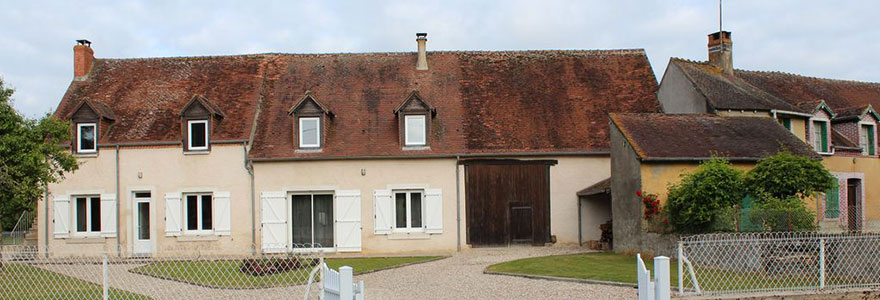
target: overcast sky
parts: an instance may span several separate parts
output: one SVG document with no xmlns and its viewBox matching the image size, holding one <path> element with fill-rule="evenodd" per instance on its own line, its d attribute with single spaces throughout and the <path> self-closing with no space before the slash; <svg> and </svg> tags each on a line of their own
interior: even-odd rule
<svg viewBox="0 0 880 300">
<path fill-rule="evenodd" d="M 485 2 L 475 1 L 320 1 L 234 2 L 212 1 L 24 1 L 0 0 L 0 73 L 7 85 L 15 88 L 15 107 L 27 116 L 39 116 L 54 109 L 72 79 L 72 47 L 76 39 L 91 39 L 97 58 L 219 55 L 274 52 L 296 53 L 414 51 L 416 47 L 414 32 L 428 32 L 428 50 L 608 49 L 645 48 L 659 81 L 670 57 L 706 60 L 706 34 L 718 30 L 718 2 L 714 0 L 580 1 L 552 1 L 546 0 Z M 729 0 L 724 2 L 724 28 L 733 32 L 735 67 L 752 70 L 775 70 L 821 77 L 880 82 L 880 1 Z"/>
</svg>

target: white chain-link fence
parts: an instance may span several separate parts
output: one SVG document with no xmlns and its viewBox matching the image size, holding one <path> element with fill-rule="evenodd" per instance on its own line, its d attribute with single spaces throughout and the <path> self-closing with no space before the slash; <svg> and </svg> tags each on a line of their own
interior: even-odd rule
<svg viewBox="0 0 880 300">
<path fill-rule="evenodd" d="M 320 285 L 316 283 L 308 287 L 309 280 L 320 281 L 320 271 L 313 272 L 324 260 L 318 252 L 299 252 L 280 254 L 203 255 L 191 252 L 184 254 L 163 253 L 160 257 L 141 258 L 91 253 L 51 253 L 47 255 L 34 249 L 17 249 L 2 252 L 0 271 L 0 299 L 103 299 L 138 299 L 318 299 Z"/>
<path fill-rule="evenodd" d="M 678 293 L 682 296 L 746 295 L 764 293 L 829 291 L 856 288 L 880 288 L 880 235 L 851 233 L 847 234 L 826 234 L 810 232 L 780 232 L 776 233 L 740 233 L 706 234 L 683 237 L 680 244 L 678 266 Z"/>
</svg>

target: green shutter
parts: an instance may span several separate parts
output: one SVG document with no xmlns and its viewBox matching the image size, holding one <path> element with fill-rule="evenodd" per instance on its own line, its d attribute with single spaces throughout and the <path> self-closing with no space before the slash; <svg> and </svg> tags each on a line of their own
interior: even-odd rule
<svg viewBox="0 0 880 300">
<path fill-rule="evenodd" d="M 827 127 L 827 123 L 825 122 L 820 122 L 821 132 L 821 142 L 822 142 L 821 146 L 822 152 L 829 152 L 828 145 Z"/>
<path fill-rule="evenodd" d="M 791 119 L 789 118 L 784 118 L 782 119 L 784 127 L 790 131 L 791 129 Z"/>
<path fill-rule="evenodd" d="M 875 155 L 875 144 L 874 139 L 875 141 L 875 135 L 874 126 L 872 125 L 867 125 L 868 135 L 868 154 L 871 155 Z"/>
<path fill-rule="evenodd" d="M 839 184 L 836 178 L 834 179 L 832 187 L 826 191 L 825 196 L 825 218 L 839 218 Z"/>
</svg>

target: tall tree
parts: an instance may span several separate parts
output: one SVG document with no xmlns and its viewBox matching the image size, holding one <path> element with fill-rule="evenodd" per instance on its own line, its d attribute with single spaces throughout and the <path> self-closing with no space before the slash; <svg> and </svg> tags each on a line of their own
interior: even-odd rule
<svg viewBox="0 0 880 300">
<path fill-rule="evenodd" d="M 76 170 L 78 166 L 76 159 L 62 143 L 70 141 L 70 124 L 49 114 L 39 119 L 26 118 L 17 112 L 12 106 L 13 89 L 5 87 L 2 78 L 0 78 L 0 229 L 11 230 L 23 210 L 34 210 L 36 201 L 41 197 L 45 185 L 62 179 L 65 173 Z"/>
</svg>

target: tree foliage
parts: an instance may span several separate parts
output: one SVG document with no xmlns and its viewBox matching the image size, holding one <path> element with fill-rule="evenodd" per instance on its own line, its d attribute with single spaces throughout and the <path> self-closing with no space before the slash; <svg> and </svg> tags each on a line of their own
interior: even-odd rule
<svg viewBox="0 0 880 300">
<path fill-rule="evenodd" d="M 706 162 L 702 163 L 694 173 L 682 175 L 680 183 L 669 186 L 668 195 L 667 210 L 673 231 L 679 232 L 696 233 L 706 232 L 710 230 L 711 223 L 724 208 L 732 207 L 741 201 L 745 195 L 744 184 L 744 172 L 732 167 L 729 162 L 723 159 L 714 158 Z"/>
<path fill-rule="evenodd" d="M 42 196 L 44 185 L 62 179 L 65 172 L 71 172 L 78 167 L 75 157 L 60 144 L 70 139 L 70 127 L 68 123 L 60 120 L 49 114 L 39 119 L 28 119 L 16 112 L 12 105 L 13 89 L 5 87 L 0 77 L 0 224 L 3 230 L 11 230 L 21 212 L 26 209 L 34 209 L 35 201 Z"/>
<path fill-rule="evenodd" d="M 805 156 L 796 155 L 789 152 L 781 152 L 775 155 L 762 159 L 746 176 L 745 180 L 747 189 L 750 194 L 756 196 L 759 202 L 792 198 L 799 198 L 808 197 L 831 188 L 834 178 L 819 161 Z"/>
</svg>

